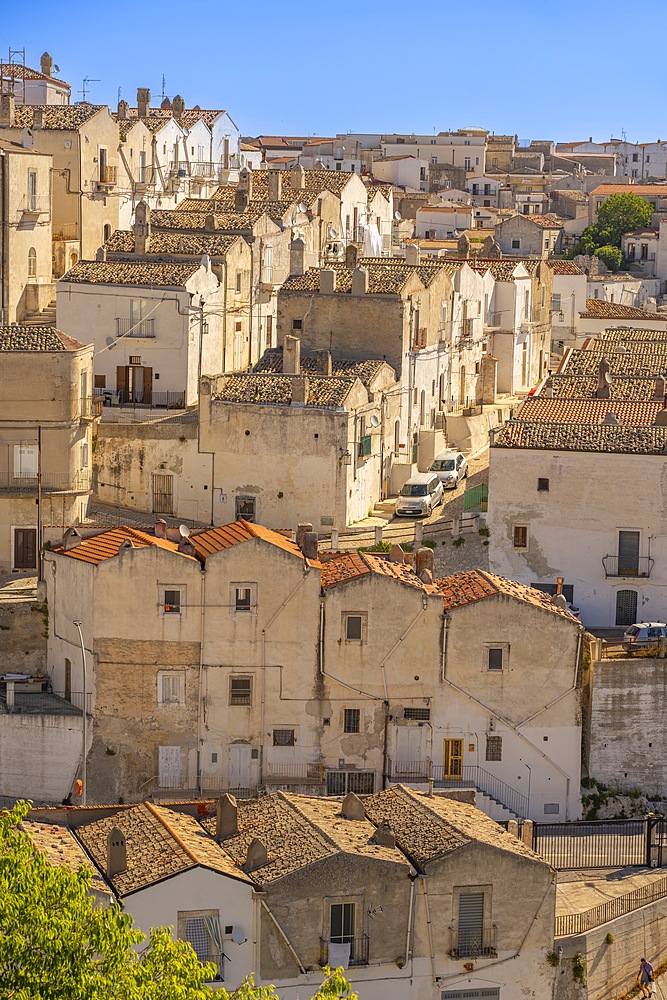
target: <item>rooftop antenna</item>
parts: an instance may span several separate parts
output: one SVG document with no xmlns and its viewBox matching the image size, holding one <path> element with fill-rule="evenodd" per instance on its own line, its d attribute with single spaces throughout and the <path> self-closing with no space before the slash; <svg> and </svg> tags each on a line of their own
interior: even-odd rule
<svg viewBox="0 0 667 1000">
<path fill-rule="evenodd" d="M 621 135 L 622 139 L 624 142 L 627 141 L 627 134 L 625 129 L 623 127 L 621 130 Z"/>
<path fill-rule="evenodd" d="M 165 97 L 165 89 L 166 83 L 165 76 L 163 73 L 162 78 L 161 100 L 162 101 L 164 101 Z"/>
<path fill-rule="evenodd" d="M 120 85 L 117 90 L 117 103 L 120 103 L 122 92 L 122 88 Z"/>
<path fill-rule="evenodd" d="M 8 49 L 8 62 L 10 66 L 18 66 L 22 69 L 20 78 L 22 83 L 23 90 L 22 95 L 22 100 L 25 104 L 25 48 L 13 50 L 10 46 Z M 10 68 L 10 78 L 9 83 L 10 91 L 14 96 L 16 87 L 17 77 Z"/>
<path fill-rule="evenodd" d="M 82 82 L 83 83 L 82 90 L 78 91 L 82 96 L 82 100 L 84 103 L 87 99 L 87 95 L 89 90 L 90 89 L 88 85 L 93 82 L 100 82 L 100 80 L 91 78 L 85 77 Z"/>
</svg>

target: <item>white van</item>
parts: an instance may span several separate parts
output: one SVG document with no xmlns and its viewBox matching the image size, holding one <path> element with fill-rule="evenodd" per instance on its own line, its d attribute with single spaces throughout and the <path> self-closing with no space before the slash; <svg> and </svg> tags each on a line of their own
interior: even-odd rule
<svg viewBox="0 0 667 1000">
<path fill-rule="evenodd" d="M 443 485 L 437 475 L 429 472 L 417 474 L 408 479 L 401 490 L 395 512 L 399 516 L 430 516 L 432 509 L 443 501 L 444 495 Z"/>
</svg>

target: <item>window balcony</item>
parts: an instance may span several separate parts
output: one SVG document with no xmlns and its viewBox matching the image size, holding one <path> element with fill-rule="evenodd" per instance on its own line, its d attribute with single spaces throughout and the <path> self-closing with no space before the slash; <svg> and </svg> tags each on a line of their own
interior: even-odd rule
<svg viewBox="0 0 667 1000">
<path fill-rule="evenodd" d="M 450 926 L 450 946 L 449 953 L 451 957 L 456 959 L 465 958 L 497 958 L 497 928 L 495 923 L 478 928 L 461 928 L 455 929 Z"/>
<path fill-rule="evenodd" d="M 133 320 L 126 318 L 116 318 L 116 337 L 123 337 L 145 339 L 155 338 L 154 323 L 154 319 Z"/>
<path fill-rule="evenodd" d="M 618 556 L 609 555 L 605 555 L 602 560 L 606 578 L 649 578 L 655 561 L 650 557 L 638 557 L 633 560 L 625 560 L 621 561 Z"/>
<path fill-rule="evenodd" d="M 321 956 L 320 963 L 322 967 L 330 963 L 330 951 L 329 944 L 333 945 L 336 949 L 341 948 L 345 945 L 349 945 L 350 948 L 349 967 L 367 966 L 369 962 L 369 939 L 367 935 L 362 935 L 359 937 L 342 939 L 330 941 L 320 938 L 321 950 Z M 334 958 L 335 965 L 335 956 L 331 956 Z"/>
<path fill-rule="evenodd" d="M 116 186 L 117 182 L 117 166 L 101 165 L 100 164 L 99 177 L 96 183 L 98 190 L 109 190 Z"/>
<path fill-rule="evenodd" d="M 173 175 L 185 177 L 208 179 L 216 179 L 220 168 L 215 162 L 207 161 L 185 160 L 171 160 L 169 166 L 169 172 Z"/>
<path fill-rule="evenodd" d="M 68 473 L 41 473 L 41 484 L 38 483 L 38 477 L 36 471 L 34 475 L 24 474 L 16 476 L 9 473 L 0 473 L 0 492 L 6 494 L 12 494 L 20 496 L 37 496 L 40 484 L 42 494 L 86 493 L 91 491 L 91 480 L 89 472 L 83 472 L 78 475 L 72 475 Z"/>
<path fill-rule="evenodd" d="M 51 210 L 49 198 L 26 195 L 21 204 L 20 209 L 21 214 L 26 220 L 31 219 L 36 219 L 41 215 L 49 215 Z"/>
</svg>

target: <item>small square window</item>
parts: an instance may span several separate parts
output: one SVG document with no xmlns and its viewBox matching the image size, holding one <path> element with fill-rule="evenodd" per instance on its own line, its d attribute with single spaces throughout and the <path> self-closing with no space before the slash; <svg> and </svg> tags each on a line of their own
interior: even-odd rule
<svg viewBox="0 0 667 1000">
<path fill-rule="evenodd" d="M 349 614 L 345 616 L 345 637 L 346 641 L 359 642 L 363 642 L 363 616 Z"/>
<path fill-rule="evenodd" d="M 292 319 L 292 331 L 301 331 L 303 327 L 303 323 L 302 319 Z"/>
<path fill-rule="evenodd" d="M 242 519 L 251 523 L 255 522 L 257 514 L 255 497 L 241 496 L 235 497 L 235 515 L 237 520 Z"/>
<path fill-rule="evenodd" d="M 528 536 L 528 530 L 527 526 L 522 526 L 518 525 L 513 527 L 513 547 L 519 549 L 523 549 L 527 548 Z"/>
<path fill-rule="evenodd" d="M 181 591 L 176 589 L 163 590 L 163 610 L 164 614 L 181 614 Z"/>
<path fill-rule="evenodd" d="M 141 366 L 142 362 L 141 356 L 130 356 L 129 361 L 130 365 L 137 365 Z"/>
<path fill-rule="evenodd" d="M 537 490 L 541 492 L 549 492 L 549 478 L 538 478 L 537 485 Z"/>
<path fill-rule="evenodd" d="M 185 675 L 184 671 L 160 671 L 158 674 L 158 703 L 165 705 L 178 705 L 184 703 L 185 681 Z"/>
<path fill-rule="evenodd" d="M 360 733 L 360 709 L 344 709 L 344 733 Z"/>
<path fill-rule="evenodd" d="M 234 587 L 235 599 L 235 603 L 234 607 L 236 612 L 250 612 L 252 609 L 252 588 L 248 586 L 248 587 Z"/>
<path fill-rule="evenodd" d="M 278 747 L 291 747 L 295 746 L 295 729 L 273 729 L 273 746 Z"/>
<path fill-rule="evenodd" d="M 230 680 L 230 697 L 229 701 L 230 705 L 243 706 L 250 706 L 252 702 L 252 678 L 246 677 L 232 677 Z"/>
<path fill-rule="evenodd" d="M 430 708 L 404 707 L 404 719 L 411 721 L 430 721 Z"/>
<path fill-rule="evenodd" d="M 218 762 L 218 753 L 216 752 L 212 752 L 211 755 L 211 763 L 214 764 Z"/>
<path fill-rule="evenodd" d="M 511 243 L 512 249 L 520 249 L 520 240 L 518 239 L 513 239 Z"/>
<path fill-rule="evenodd" d="M 502 647 L 488 647 L 487 652 L 487 665 L 489 671 L 503 671 L 503 655 L 504 651 Z"/>
<path fill-rule="evenodd" d="M 102 389 L 106 388 L 106 375 L 94 375 L 94 387 L 98 389 Z"/>
<path fill-rule="evenodd" d="M 498 762 L 502 761 L 502 737 L 497 735 L 486 735 L 486 753 L 485 757 L 486 761 L 491 761 Z"/>
</svg>

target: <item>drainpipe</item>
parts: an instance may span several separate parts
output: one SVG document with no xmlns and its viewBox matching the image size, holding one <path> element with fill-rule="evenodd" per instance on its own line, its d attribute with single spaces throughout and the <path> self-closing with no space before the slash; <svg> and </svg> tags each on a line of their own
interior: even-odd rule
<svg viewBox="0 0 667 1000">
<path fill-rule="evenodd" d="M 198 680 L 197 725 L 196 768 L 196 785 L 200 798 L 203 794 L 202 787 L 201 752 L 202 734 L 202 682 L 204 666 L 205 615 L 206 567 L 202 564 L 201 573 L 201 601 L 200 624 L 200 650 Z"/>
<path fill-rule="evenodd" d="M 320 617 L 318 666 L 320 675 L 361 696 L 376 701 L 383 701 L 383 698 L 354 687 L 325 671 L 324 666 L 324 639 L 325 617 L 325 605 L 323 599 L 320 602 Z"/>
<path fill-rule="evenodd" d="M 410 872 L 409 876 L 411 883 L 407 930 L 405 954 L 406 964 L 411 961 L 412 943 L 412 928 L 414 908 L 415 892 L 415 885 L 418 877 L 417 873 Z"/>
<path fill-rule="evenodd" d="M 433 982 L 436 983 L 436 975 L 435 960 L 433 940 L 433 933 L 430 912 L 428 893 L 426 886 L 426 879 L 428 876 L 424 874 L 420 874 L 421 883 L 424 897 L 428 932 L 429 948 Z"/>
<path fill-rule="evenodd" d="M 446 612 L 444 612 L 442 618 L 443 622 L 442 631 L 442 643 L 441 666 L 441 675 L 442 681 L 446 679 L 447 650 L 448 644 L 448 634 L 451 621 L 451 616 Z"/>
<path fill-rule="evenodd" d="M 4 324 L 9 323 L 8 308 L 8 290 L 9 286 L 8 277 L 9 262 L 8 243 L 9 224 L 8 213 L 8 172 L 5 154 L 3 150 L 0 154 L 0 207 L 1 213 L 0 217 L 2 228 L 2 251 L 0 255 L 1 266 L 0 271 L 0 321 Z"/>
<path fill-rule="evenodd" d="M 282 927 L 268 906 L 264 899 L 261 899 L 261 904 L 281 936 L 287 946 L 288 949 L 294 959 L 301 974 L 305 975 L 306 971 L 299 957 Z"/>
</svg>

